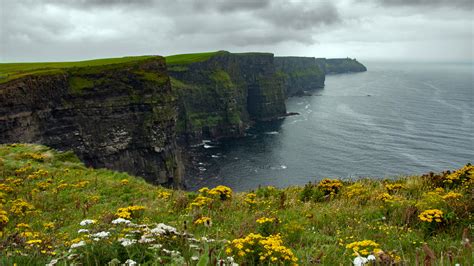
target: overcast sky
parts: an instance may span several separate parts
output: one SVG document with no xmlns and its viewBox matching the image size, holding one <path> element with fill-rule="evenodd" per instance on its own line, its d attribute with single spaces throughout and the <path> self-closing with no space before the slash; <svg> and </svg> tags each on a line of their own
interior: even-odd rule
<svg viewBox="0 0 474 266">
<path fill-rule="evenodd" d="M 0 0 L 0 62 L 33 61 L 61 61 L 132 55 L 155 54 L 164 55 L 221 50 L 236 52 L 249 51 L 273 52 L 277 55 L 291 55 L 325 57 L 354 57 L 361 60 L 460 61 L 473 61 L 473 33 L 474 29 L 473 0 L 338 0 L 331 1 L 309 0 L 305 1 L 271 0 L 168 0 Z"/>
</svg>

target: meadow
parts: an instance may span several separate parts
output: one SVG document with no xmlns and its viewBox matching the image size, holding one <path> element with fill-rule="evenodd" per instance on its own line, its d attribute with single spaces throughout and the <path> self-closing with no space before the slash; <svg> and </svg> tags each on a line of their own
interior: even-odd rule
<svg viewBox="0 0 474 266">
<path fill-rule="evenodd" d="M 151 185 L 140 178 L 104 169 L 86 168 L 73 153 L 57 151 L 44 146 L 29 144 L 0 145 L 0 265 L 265 265 L 473 265 L 472 243 L 474 167 L 469 164 L 459 169 L 438 173 L 392 179 L 370 179 L 348 180 L 326 179 L 298 187 L 277 188 L 273 187 L 259 187 L 247 192 L 235 192 L 229 187 L 202 188 L 196 192 L 168 189 Z"/>
</svg>

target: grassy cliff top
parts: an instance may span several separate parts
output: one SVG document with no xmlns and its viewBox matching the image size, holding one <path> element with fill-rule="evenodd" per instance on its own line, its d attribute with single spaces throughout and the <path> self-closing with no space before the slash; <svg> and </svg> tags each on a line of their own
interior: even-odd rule
<svg viewBox="0 0 474 266">
<path fill-rule="evenodd" d="M 186 54 L 181 54 L 166 56 L 166 62 L 168 65 L 187 64 L 188 64 L 205 61 L 221 53 L 226 53 L 226 51 L 219 51 L 215 52 L 196 53 Z"/>
<path fill-rule="evenodd" d="M 28 75 L 37 74 L 39 75 L 44 74 L 50 74 L 61 73 L 70 68 L 76 68 L 97 67 L 109 65 L 122 64 L 145 60 L 159 56 L 130 56 L 132 57 L 111 58 L 99 59 L 82 61 L 68 62 L 43 62 L 21 63 L 0 63 L 0 83 L 2 83 Z"/>
<path fill-rule="evenodd" d="M 278 188 L 262 187 L 250 192 L 234 192 L 228 187 L 203 188 L 198 192 L 187 192 L 156 187 L 146 183 L 142 179 L 109 170 L 86 168 L 72 153 L 56 151 L 43 146 L 24 144 L 0 145 L 0 265 L 44 265 L 56 258 L 59 265 L 119 265 L 130 259 L 144 265 L 216 265 L 218 259 L 228 260 L 225 265 L 230 265 L 230 260 L 247 265 L 273 265 L 277 260 L 283 265 L 303 264 L 347 265 L 359 255 L 365 257 L 373 254 L 379 265 L 412 265 L 417 257 L 426 258 L 435 266 L 450 261 L 464 265 L 472 265 L 471 235 L 468 228 L 473 222 L 473 209 L 474 167 L 468 165 L 454 172 L 406 177 L 393 180 L 364 179 L 356 181 L 328 179 L 301 187 Z"/>
</svg>

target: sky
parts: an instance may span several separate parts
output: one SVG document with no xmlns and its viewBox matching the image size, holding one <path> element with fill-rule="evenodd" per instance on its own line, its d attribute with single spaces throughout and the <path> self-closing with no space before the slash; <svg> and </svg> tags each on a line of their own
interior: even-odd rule
<svg viewBox="0 0 474 266">
<path fill-rule="evenodd" d="M 397 61 L 474 62 L 473 34 L 474 30 L 473 0 L 335 0 L 331 1 L 307 0 L 160 0 L 0 0 L 0 62 L 67 61 L 137 55 L 165 55 L 223 50 L 234 52 L 271 52 L 278 56 L 304 56 L 334 58 L 349 57 L 361 60 Z"/>
</svg>

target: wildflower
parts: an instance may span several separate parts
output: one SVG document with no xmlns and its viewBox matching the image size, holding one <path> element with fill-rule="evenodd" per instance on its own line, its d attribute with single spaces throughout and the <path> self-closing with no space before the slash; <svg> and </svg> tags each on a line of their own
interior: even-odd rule
<svg viewBox="0 0 474 266">
<path fill-rule="evenodd" d="M 171 194 L 170 192 L 165 191 L 161 191 L 159 192 L 157 197 L 160 199 L 165 199 L 165 200 L 170 198 Z"/>
<path fill-rule="evenodd" d="M 33 205 L 21 199 L 17 199 L 15 200 L 14 200 L 12 205 L 10 209 L 10 212 L 14 213 L 15 215 L 22 216 L 26 214 L 26 212 L 34 209 Z"/>
<path fill-rule="evenodd" d="M 384 202 L 389 202 L 394 201 L 395 197 L 391 195 L 390 194 L 385 192 L 385 193 L 380 194 L 378 197 L 378 199 Z"/>
<path fill-rule="evenodd" d="M 0 206 L 0 229 L 4 226 L 9 222 L 9 219 L 7 215 L 7 212 L 2 209 L 1 208 L 1 204 Z"/>
<path fill-rule="evenodd" d="M 48 222 L 50 223 L 44 223 L 43 225 L 45 229 L 53 229 L 55 225 L 54 224 L 53 222 Z"/>
<path fill-rule="evenodd" d="M 91 224 L 95 224 L 96 222 L 96 220 L 87 219 L 80 222 L 80 224 L 81 226 L 85 226 Z"/>
<path fill-rule="evenodd" d="M 85 241 L 81 241 L 77 243 L 73 243 L 70 247 L 70 249 L 73 249 L 81 247 L 86 245 Z"/>
<path fill-rule="evenodd" d="M 256 222 L 260 224 L 268 223 L 272 223 L 275 222 L 276 219 L 275 218 L 271 218 L 263 217 L 256 220 Z"/>
<path fill-rule="evenodd" d="M 125 261 L 125 265 L 128 266 L 134 266 L 138 265 L 137 262 L 134 261 L 130 259 L 129 259 Z"/>
<path fill-rule="evenodd" d="M 161 223 L 159 223 L 155 228 L 151 229 L 151 233 L 160 235 L 170 233 L 178 234 L 177 229 L 171 226 Z"/>
<path fill-rule="evenodd" d="M 347 245 L 346 246 L 347 249 L 351 249 L 354 252 L 353 255 L 358 256 L 362 255 L 365 256 L 370 254 L 371 253 L 377 253 L 378 251 L 382 251 L 378 248 L 379 244 L 371 240 L 361 240 L 363 241 L 359 241 L 353 242 Z"/>
<path fill-rule="evenodd" d="M 256 199 L 257 195 L 254 193 L 247 193 L 244 200 L 245 203 L 251 206 L 255 206 L 253 205 L 257 204 L 257 200 Z"/>
<path fill-rule="evenodd" d="M 29 229 L 30 227 L 28 224 L 24 223 L 20 223 L 16 225 L 16 229 L 21 230 L 25 229 Z"/>
<path fill-rule="evenodd" d="M 204 216 L 200 218 L 195 221 L 194 224 L 199 225 L 203 224 L 204 225 L 207 227 L 210 227 L 212 225 L 212 221 L 210 217 L 206 217 Z"/>
<path fill-rule="evenodd" d="M 131 245 L 137 242 L 138 241 L 134 239 L 122 238 L 118 240 L 122 246 L 126 247 Z"/>
<path fill-rule="evenodd" d="M 119 182 L 123 185 L 124 185 L 124 186 L 129 184 L 129 180 L 127 179 L 123 179 Z"/>
<path fill-rule="evenodd" d="M 48 266 L 52 266 L 56 265 L 59 261 L 58 259 L 54 259 L 52 260 L 47 264 L 45 265 Z"/>
<path fill-rule="evenodd" d="M 394 184 L 386 184 L 385 187 L 389 193 L 391 193 L 395 192 L 404 188 L 405 187 L 401 184 L 397 183 L 392 183 Z"/>
<path fill-rule="evenodd" d="M 368 259 L 364 257 L 358 256 L 354 259 L 353 263 L 354 265 L 355 266 L 361 266 L 367 263 L 368 263 Z"/>
<path fill-rule="evenodd" d="M 89 233 L 89 230 L 87 229 L 79 229 L 78 232 L 79 234 L 84 233 Z"/>
<path fill-rule="evenodd" d="M 114 220 L 110 223 L 115 224 L 130 224 L 131 222 L 132 221 L 128 220 L 122 218 L 118 218 Z"/>
<path fill-rule="evenodd" d="M 121 208 L 118 209 L 115 215 L 119 218 L 130 219 L 137 217 L 145 210 L 145 207 L 144 206 L 134 205 L 132 206 Z"/>
<path fill-rule="evenodd" d="M 30 245 L 41 244 L 42 242 L 42 240 L 38 239 L 32 239 L 34 240 L 29 240 L 25 243 Z"/>
<path fill-rule="evenodd" d="M 450 191 L 451 192 L 449 192 L 443 196 L 441 197 L 445 200 L 457 200 L 461 198 L 462 198 L 462 194 Z"/>
<path fill-rule="evenodd" d="M 217 195 L 222 200 L 226 200 L 231 198 L 232 196 L 232 189 L 226 186 L 220 185 L 208 191 L 208 194 L 211 195 Z"/>
<path fill-rule="evenodd" d="M 333 195 L 337 194 L 340 189 L 343 185 L 342 182 L 336 179 L 337 180 L 333 180 L 326 178 L 322 180 L 321 180 L 318 185 L 318 188 L 326 194 L 324 195 Z"/>
<path fill-rule="evenodd" d="M 443 220 L 443 213 L 441 210 L 435 209 L 432 209 L 424 211 L 418 216 L 421 221 L 428 222 L 430 223 L 434 221 L 438 223 L 441 223 Z"/>
<path fill-rule="evenodd" d="M 95 234 L 91 235 L 91 237 L 96 238 L 106 238 L 110 236 L 110 232 L 104 231 L 100 231 L 102 232 L 99 232 Z"/>
<path fill-rule="evenodd" d="M 196 207 L 198 208 L 209 204 L 214 201 L 213 200 L 212 198 L 211 198 L 199 195 L 191 202 L 189 206 L 191 208 Z"/>
</svg>

